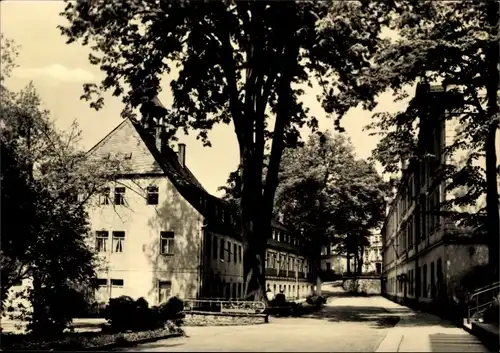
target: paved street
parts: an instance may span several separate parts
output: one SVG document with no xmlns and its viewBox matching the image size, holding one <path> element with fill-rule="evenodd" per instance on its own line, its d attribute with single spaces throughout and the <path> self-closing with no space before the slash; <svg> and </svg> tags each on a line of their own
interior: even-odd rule
<svg viewBox="0 0 500 353">
<path fill-rule="evenodd" d="M 186 327 L 187 337 L 164 340 L 118 351 L 170 351 L 174 352 L 189 351 L 330 351 L 348 352 L 402 351 L 455 352 L 459 351 L 488 352 L 477 340 L 477 339 L 459 328 L 454 328 L 441 322 L 430 322 L 428 316 L 419 317 L 420 321 L 413 328 L 411 322 L 416 317 L 411 312 L 381 297 L 350 297 L 339 288 L 331 287 L 324 292 L 331 296 L 326 306 L 321 312 L 299 318 L 271 318 L 269 324 L 250 326 L 218 327 Z M 395 327 L 400 316 L 403 318 L 401 328 Z M 428 321 L 430 324 L 430 331 L 426 330 Z M 401 333 L 406 333 L 404 339 Z"/>
<path fill-rule="evenodd" d="M 187 327 L 186 332 L 189 337 L 164 340 L 133 348 L 129 350 L 156 351 L 304 351 L 375 351 L 386 335 L 389 328 L 395 324 L 394 317 L 378 305 L 376 298 L 360 298 L 347 297 L 340 288 L 331 288 L 332 296 L 323 311 L 306 317 L 296 318 L 270 318 L 270 324 L 251 326 L 221 327 Z"/>
</svg>

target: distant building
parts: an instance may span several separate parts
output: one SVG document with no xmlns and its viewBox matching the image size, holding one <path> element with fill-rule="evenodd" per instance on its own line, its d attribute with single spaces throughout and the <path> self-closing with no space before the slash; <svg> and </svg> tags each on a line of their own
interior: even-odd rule
<svg viewBox="0 0 500 353">
<path fill-rule="evenodd" d="M 487 264 L 488 259 L 488 248 L 484 240 L 474 237 L 470 231 L 458 227 L 448 219 L 444 218 L 440 212 L 440 203 L 452 197 L 444 190 L 445 184 L 437 182 L 436 171 L 439 165 L 445 160 L 443 149 L 452 142 L 457 124 L 455 120 L 444 120 L 443 110 L 420 111 L 421 120 L 418 147 L 421 154 L 434 155 L 435 157 L 422 160 L 414 159 L 405 163 L 396 196 L 391 205 L 382 230 L 383 272 L 382 292 L 389 298 L 398 302 L 427 309 L 443 308 L 463 294 L 461 279 L 474 266 Z M 429 106 L 440 107 L 445 98 L 439 96 L 443 89 L 436 90 L 432 87 L 426 91 L 417 91 Z"/>
<path fill-rule="evenodd" d="M 372 234 L 369 238 L 370 246 L 366 247 L 364 252 L 363 267 L 363 273 L 370 274 L 382 274 L 382 240 L 380 234 Z"/>
<path fill-rule="evenodd" d="M 321 252 L 321 271 L 329 272 L 340 275 L 347 271 L 347 258 L 344 254 L 340 254 L 337 250 L 335 246 L 323 246 Z"/>
<path fill-rule="evenodd" d="M 95 156 L 120 155 L 126 164 L 126 172 L 111 182 L 89 209 L 90 218 L 96 248 L 101 258 L 98 283 L 97 300 L 106 303 L 109 298 L 125 295 L 135 298 L 144 297 L 152 304 L 164 302 L 167 298 L 174 295 L 184 298 L 216 297 L 231 298 L 241 298 L 244 290 L 243 275 L 243 250 L 236 214 L 228 203 L 208 193 L 186 166 L 186 146 L 180 143 L 176 154 L 165 141 L 161 123 L 147 125 L 126 119 L 88 152 Z M 282 224 L 276 221 L 273 225 L 273 235 L 268 244 L 266 267 L 267 286 L 275 293 L 282 291 L 289 297 L 303 297 L 312 293 L 314 285 L 310 260 L 302 254 L 298 238 Z"/>
<path fill-rule="evenodd" d="M 346 254 L 341 253 L 336 245 L 332 245 L 328 246 L 323 246 L 321 252 L 321 271 L 328 272 L 341 275 L 348 272 L 348 261 L 350 264 L 350 271 L 354 273 L 355 265 L 354 255 L 351 256 L 349 261 Z M 362 272 L 364 274 L 382 274 L 382 248 L 381 235 L 378 233 L 370 235 L 368 239 L 370 245 L 364 248 Z"/>
</svg>

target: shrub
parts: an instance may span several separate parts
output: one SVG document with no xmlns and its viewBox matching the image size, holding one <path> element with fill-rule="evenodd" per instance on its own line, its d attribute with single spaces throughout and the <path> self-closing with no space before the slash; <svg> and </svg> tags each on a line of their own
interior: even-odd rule
<svg viewBox="0 0 500 353">
<path fill-rule="evenodd" d="M 306 298 L 306 302 L 311 305 L 315 305 L 320 306 L 324 304 L 326 304 L 326 298 L 322 296 L 309 296 Z"/>
<path fill-rule="evenodd" d="M 146 329 L 149 324 L 151 316 L 147 301 L 143 298 L 139 298 L 136 302 L 130 296 L 122 296 L 120 297 L 110 299 L 108 306 L 104 309 L 104 316 L 110 324 L 113 331 L 118 332 L 130 330 L 141 330 Z"/>
</svg>

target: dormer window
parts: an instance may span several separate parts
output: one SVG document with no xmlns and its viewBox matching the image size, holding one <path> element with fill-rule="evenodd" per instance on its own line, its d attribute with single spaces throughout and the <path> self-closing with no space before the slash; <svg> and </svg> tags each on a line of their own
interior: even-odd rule
<svg viewBox="0 0 500 353">
<path fill-rule="evenodd" d="M 150 205 L 157 205 L 159 201 L 159 188 L 156 186 L 152 185 L 147 188 L 147 204 Z"/>
</svg>

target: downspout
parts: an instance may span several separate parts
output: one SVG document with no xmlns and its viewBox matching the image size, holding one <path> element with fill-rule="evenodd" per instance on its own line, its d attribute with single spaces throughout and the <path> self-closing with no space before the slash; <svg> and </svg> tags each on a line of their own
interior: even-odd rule
<svg viewBox="0 0 500 353">
<path fill-rule="evenodd" d="M 197 283 L 198 282 L 197 296 L 196 294 L 197 299 L 200 299 L 201 297 L 202 283 L 204 279 L 205 269 L 205 262 L 204 264 L 205 259 L 204 255 L 205 251 L 204 250 L 206 243 L 205 239 L 207 235 L 206 232 L 206 227 L 209 225 L 207 224 L 204 219 L 201 228 L 201 240 L 199 254 L 199 267 Z"/>
</svg>

